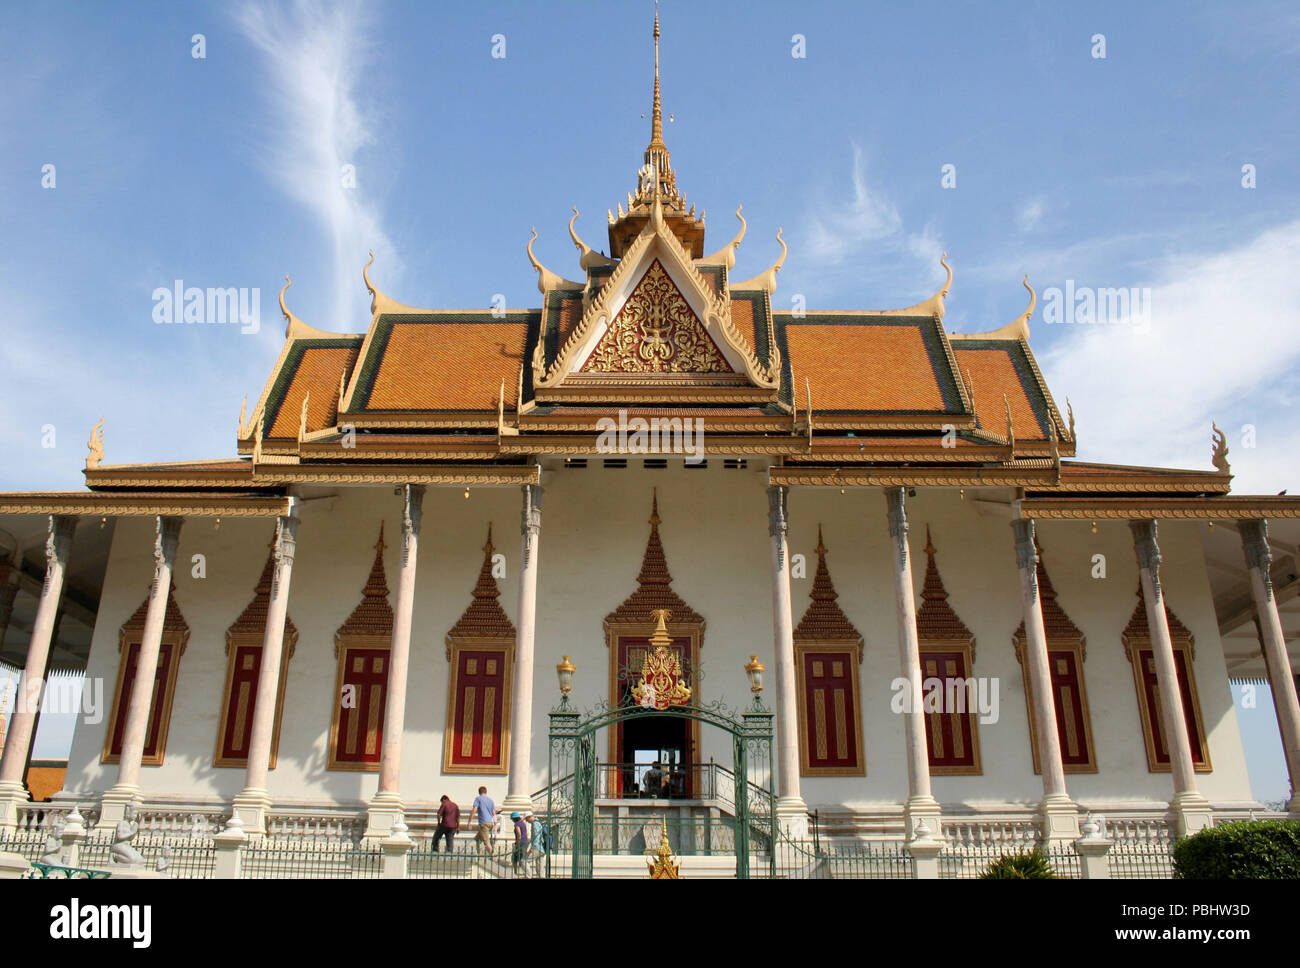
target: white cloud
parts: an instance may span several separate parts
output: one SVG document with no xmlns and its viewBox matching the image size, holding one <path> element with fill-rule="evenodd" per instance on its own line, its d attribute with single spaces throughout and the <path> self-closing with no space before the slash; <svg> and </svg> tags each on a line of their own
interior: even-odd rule
<svg viewBox="0 0 1300 968">
<path fill-rule="evenodd" d="M 862 149 L 855 144 L 852 174 L 853 196 L 851 201 L 813 215 L 808 233 L 808 254 L 814 260 L 838 264 L 867 243 L 894 236 L 902 230 L 902 219 L 893 202 L 867 184 L 865 162 Z"/>
<path fill-rule="evenodd" d="M 1022 232 L 1028 232 L 1035 228 L 1043 216 L 1045 209 L 1045 201 L 1041 196 L 1030 199 L 1023 204 L 1017 215 L 1017 224 Z"/>
<path fill-rule="evenodd" d="M 1300 431 L 1292 419 L 1300 394 L 1300 280 L 1293 270 L 1300 258 L 1300 219 L 1270 230 L 1228 251 L 1169 257 L 1138 285 L 1151 287 L 1151 326 L 1066 324 L 1058 328 L 1055 344 L 1039 358 L 1055 395 L 1070 395 L 1077 418 L 1082 457 L 1113 462 L 1209 468 L 1211 420 L 1227 432 L 1236 493 L 1273 493 L 1285 487 L 1300 494 Z M 1255 426 L 1256 447 L 1247 446 L 1242 427 Z"/>
<path fill-rule="evenodd" d="M 371 23 L 366 8 L 356 1 L 316 4 L 299 0 L 287 6 L 248 1 L 235 10 L 235 20 L 242 32 L 264 55 L 271 75 L 273 106 L 278 119 L 269 132 L 268 173 L 288 195 L 307 207 L 323 224 L 331 250 L 334 296 L 329 302 L 335 317 L 329 321 L 311 321 L 338 329 L 355 330 L 358 318 L 365 319 L 365 298 L 357 277 L 367 249 L 373 248 L 384 265 L 383 278 L 393 280 L 400 269 L 382 225 L 379 210 L 365 195 L 365 167 L 360 161 L 362 150 L 375 141 L 374 114 L 360 100 L 361 81 L 371 52 Z M 343 187 L 343 166 L 356 166 L 357 188 Z"/>
</svg>

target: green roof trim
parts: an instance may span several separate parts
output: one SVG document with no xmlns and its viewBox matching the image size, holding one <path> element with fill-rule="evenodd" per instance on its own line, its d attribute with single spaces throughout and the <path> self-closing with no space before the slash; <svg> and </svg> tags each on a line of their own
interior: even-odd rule
<svg viewBox="0 0 1300 968">
<path fill-rule="evenodd" d="M 285 397 L 307 349 L 336 349 L 341 348 L 358 349 L 364 340 L 363 336 L 356 335 L 342 336 L 335 338 L 296 339 L 292 342 L 285 360 L 277 374 L 267 398 L 264 410 L 264 428 L 273 427 L 277 419 Z"/>
</svg>

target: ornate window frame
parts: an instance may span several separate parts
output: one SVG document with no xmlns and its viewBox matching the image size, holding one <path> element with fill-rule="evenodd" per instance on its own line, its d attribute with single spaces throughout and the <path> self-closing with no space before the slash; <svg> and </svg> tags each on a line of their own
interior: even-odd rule
<svg viewBox="0 0 1300 968">
<path fill-rule="evenodd" d="M 1151 654 L 1154 660 L 1154 649 L 1149 636 L 1125 633 L 1121 638 L 1125 654 L 1131 666 L 1149 773 L 1170 773 L 1173 766 L 1168 758 L 1164 763 L 1158 762 L 1146 690 L 1143 685 L 1143 673 L 1139 659 L 1145 653 Z M 1181 630 L 1175 631 L 1175 624 L 1171 622 L 1171 639 L 1176 661 L 1181 653 L 1186 674 L 1187 691 L 1191 702 L 1193 724 L 1202 754 L 1202 761 L 1193 763 L 1195 773 L 1208 773 L 1213 771 L 1210 751 L 1204 727 L 1202 709 L 1196 682 L 1194 640 L 1190 633 Z M 1159 717 L 1157 725 L 1163 735 L 1165 727 L 1163 717 Z M 1180 676 L 1180 692 L 1182 688 L 1182 677 Z"/>
<path fill-rule="evenodd" d="M 1047 641 L 1048 660 L 1052 675 L 1051 689 L 1057 713 L 1058 735 L 1060 730 L 1059 706 L 1063 706 L 1055 680 L 1055 655 L 1067 652 L 1072 657 L 1077 674 L 1079 711 L 1083 724 L 1083 739 L 1089 755 L 1084 763 L 1063 762 L 1063 771 L 1068 774 L 1094 774 L 1099 772 L 1097 751 L 1093 736 L 1085 673 L 1086 641 L 1083 636 L 1063 638 L 1049 637 Z M 1036 723 L 1032 708 L 1032 698 L 1025 662 L 1026 639 L 1018 632 L 1012 639 L 1017 661 L 1021 667 L 1026 700 L 1025 707 L 1027 715 L 1034 775 L 1042 775 Z"/>
<path fill-rule="evenodd" d="M 931 776 L 962 776 L 983 774 L 979 730 L 980 725 L 978 708 L 970 708 L 968 695 L 968 704 L 965 712 L 947 711 L 933 713 L 923 710 L 926 726 L 927 759 Z M 933 743 L 931 736 L 931 716 L 952 716 L 955 723 L 959 722 L 958 717 L 965 717 L 970 727 L 971 763 L 964 765 L 935 763 L 932 753 Z M 926 638 L 918 640 L 918 649 L 922 664 L 922 684 L 930 677 L 925 674 L 924 655 L 929 654 L 959 653 L 962 657 L 966 681 L 973 678 L 973 669 L 975 661 L 975 638 Z M 946 684 L 942 694 L 946 699 L 948 692 Z M 946 682 L 949 677 L 938 676 Z"/>
<path fill-rule="evenodd" d="M 260 679 L 262 654 L 265 642 L 264 636 L 247 631 L 228 630 L 226 636 L 226 673 L 218 721 L 214 765 L 218 768 L 247 767 L 247 756 L 227 756 L 223 754 L 225 738 L 232 713 L 231 702 L 238 657 L 243 649 L 255 648 L 255 658 Z M 286 628 L 280 664 L 274 721 L 268 768 L 274 769 L 277 763 L 289 664 L 295 650 L 298 637 L 297 631 Z M 246 716 L 249 730 L 256 703 L 256 685 L 247 707 Z"/>
<path fill-rule="evenodd" d="M 158 715 L 157 738 L 153 754 L 147 753 L 148 723 L 146 727 L 146 747 L 141 759 L 141 766 L 158 766 L 163 765 L 180 664 L 190 638 L 190 630 L 175 602 L 175 587 L 169 589 L 163 629 L 160 641 L 160 658 L 166 648 L 169 657 L 160 706 L 156 708 L 152 699 L 150 706 L 150 723 Z M 141 647 L 148 602 L 148 598 L 119 630 L 119 659 L 114 695 L 101 755 L 101 764 L 116 764 L 120 762 L 120 753 L 112 752 L 116 735 L 119 713 L 122 703 L 130 703 L 130 696 L 123 696 L 123 685 L 132 649 Z M 136 680 L 132 676 L 132 689 Z"/>
<path fill-rule="evenodd" d="M 446 653 L 449 665 L 446 719 L 443 742 L 442 773 L 446 775 L 507 775 L 511 738 L 511 715 L 514 684 L 515 640 L 502 638 L 448 636 L 446 640 Z M 461 733 L 455 720 L 461 692 L 460 675 L 460 657 L 466 653 L 501 653 L 503 657 L 502 708 L 500 720 L 500 741 L 497 759 L 491 764 L 474 765 L 454 762 L 454 745 Z"/>
<path fill-rule="evenodd" d="M 863 656 L 863 639 L 826 639 L 796 638 L 794 642 L 794 653 L 796 680 L 800 769 L 801 777 L 865 777 L 866 763 L 861 706 L 860 669 Z M 808 653 L 842 654 L 850 664 L 850 673 L 847 677 L 850 685 L 849 705 L 852 719 L 851 735 L 855 743 L 855 764 L 851 766 L 815 766 L 810 763 L 809 746 L 810 713 L 808 709 L 805 658 Z"/>
</svg>

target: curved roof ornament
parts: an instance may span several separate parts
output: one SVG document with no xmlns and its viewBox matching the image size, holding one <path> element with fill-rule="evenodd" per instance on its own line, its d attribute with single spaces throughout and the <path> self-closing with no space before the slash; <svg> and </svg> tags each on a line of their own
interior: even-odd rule
<svg viewBox="0 0 1300 968">
<path fill-rule="evenodd" d="M 716 252 L 697 261 L 697 265 L 722 265 L 729 271 L 734 268 L 736 250 L 741 243 L 746 233 L 747 223 L 742 214 L 743 205 L 738 207 L 735 213 L 740 222 L 740 228 L 738 233 L 731 242 Z"/>
<path fill-rule="evenodd" d="M 1212 421 L 1212 436 L 1213 448 L 1211 461 L 1217 472 L 1224 475 L 1231 475 L 1231 469 L 1227 457 L 1229 450 L 1224 432 L 1217 427 L 1217 423 Z"/>
<path fill-rule="evenodd" d="M 982 333 L 964 334 L 949 334 L 950 340 L 1021 340 L 1028 342 L 1030 331 L 1029 322 L 1036 308 L 1036 292 L 1029 283 L 1027 273 L 1022 283 L 1030 295 L 1029 305 L 1025 311 L 1012 322 L 998 329 Z"/>
<path fill-rule="evenodd" d="M 375 287 L 367 272 L 376 259 L 373 250 L 369 250 L 369 260 L 363 268 L 363 278 L 367 291 L 372 295 L 371 308 L 372 319 L 376 316 L 388 313 L 427 313 L 432 310 L 418 308 L 400 303 L 390 297 Z"/>
<path fill-rule="evenodd" d="M 544 294 L 553 289 L 580 290 L 584 288 L 583 284 L 567 280 L 543 266 L 535 256 L 532 247 L 538 236 L 534 226 L 531 237 L 526 246 L 527 255 L 534 269 L 538 274 L 538 287 L 540 292 Z"/>
<path fill-rule="evenodd" d="M 783 228 L 778 228 L 776 238 L 782 249 L 781 254 L 773 265 L 763 273 L 738 283 L 727 285 L 731 291 L 741 291 L 762 290 L 769 293 L 774 292 L 777 287 L 776 275 L 781 269 L 788 254 L 788 247 L 783 239 Z"/>
<path fill-rule="evenodd" d="M 579 211 L 575 204 L 573 208 L 573 214 L 568 226 L 570 235 L 580 254 L 580 267 L 585 271 L 598 267 L 614 264 L 614 260 L 591 249 L 576 233 L 575 224 Z"/>
<path fill-rule="evenodd" d="M 279 304 L 282 314 L 286 321 L 286 339 L 338 338 L 341 334 L 329 331 L 321 330 L 304 323 L 288 309 L 285 299 L 285 293 L 292 283 L 289 274 L 285 274 L 286 281 L 279 294 Z"/>
<path fill-rule="evenodd" d="M 878 316 L 927 316 L 942 319 L 945 314 L 945 300 L 950 291 L 953 279 L 953 272 L 946 260 L 946 251 L 941 256 L 940 263 L 946 273 L 945 283 L 935 294 L 920 303 L 903 309 L 889 310 L 874 310 L 864 311 L 859 315 Z M 950 338 L 959 338 L 957 334 L 950 334 Z"/>
</svg>

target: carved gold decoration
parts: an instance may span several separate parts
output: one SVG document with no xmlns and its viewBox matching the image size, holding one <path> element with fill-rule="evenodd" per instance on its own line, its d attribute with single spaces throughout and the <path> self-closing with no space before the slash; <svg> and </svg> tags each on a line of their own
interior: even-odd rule
<svg viewBox="0 0 1300 968">
<path fill-rule="evenodd" d="M 1027 273 L 1022 283 L 1024 287 L 1030 294 L 1029 304 L 1026 310 L 1012 322 L 996 330 L 981 333 L 965 334 L 950 334 L 950 340 L 976 340 L 1017 339 L 1027 342 L 1030 335 L 1029 322 L 1036 307 L 1036 293 L 1028 281 Z"/>
<path fill-rule="evenodd" d="M 1226 442 L 1226 435 L 1212 421 L 1212 439 L 1214 445 L 1212 455 L 1212 464 L 1220 474 L 1227 475 L 1231 474 L 1230 466 L 1227 460 L 1229 449 Z"/>
<path fill-rule="evenodd" d="M 105 420 L 102 416 L 100 420 L 92 429 L 92 433 L 87 445 L 89 453 L 86 459 L 85 468 L 90 469 L 97 468 L 102 461 L 104 454 L 104 441 L 103 428 Z"/>
<path fill-rule="evenodd" d="M 679 656 L 671 648 L 672 641 L 666 628 L 668 609 L 656 609 L 653 613 L 658 624 L 650 639 L 651 650 L 644 660 L 639 683 L 632 689 L 632 696 L 637 705 L 662 711 L 674 705 L 682 705 L 690 701 L 691 689 L 682 682 L 682 670 Z"/>
<path fill-rule="evenodd" d="M 581 290 L 585 287 L 583 283 L 575 282 L 565 279 L 542 265 L 533 253 L 532 246 L 538 237 L 535 227 L 531 229 L 532 235 L 526 246 L 526 251 L 530 262 L 538 275 L 538 289 L 544 294 L 551 290 L 557 289 L 568 290 Z"/>
<path fill-rule="evenodd" d="M 781 254 L 773 265 L 766 271 L 749 279 L 733 284 L 727 284 L 730 291 L 746 291 L 761 290 L 770 293 L 774 292 L 777 286 L 776 278 L 781 269 L 788 254 L 788 248 L 783 239 L 782 229 L 778 228 L 776 238 L 781 247 Z M 774 340 L 770 345 L 775 345 Z"/>
<path fill-rule="evenodd" d="M 592 250 L 578 235 L 574 226 L 579 214 L 578 208 L 573 206 L 573 215 L 569 223 L 569 233 L 580 255 L 580 267 L 585 271 L 597 267 L 601 267 L 614 264 L 614 260 Z"/>
<path fill-rule="evenodd" d="M 661 818 L 661 837 L 656 857 L 652 859 L 647 859 L 650 879 L 680 879 L 680 864 L 673 856 L 666 829 L 666 818 Z"/>
<path fill-rule="evenodd" d="M 582 372 L 644 373 L 648 372 L 731 373 L 732 369 L 657 258 L 639 282 L 582 368 Z"/>
</svg>

